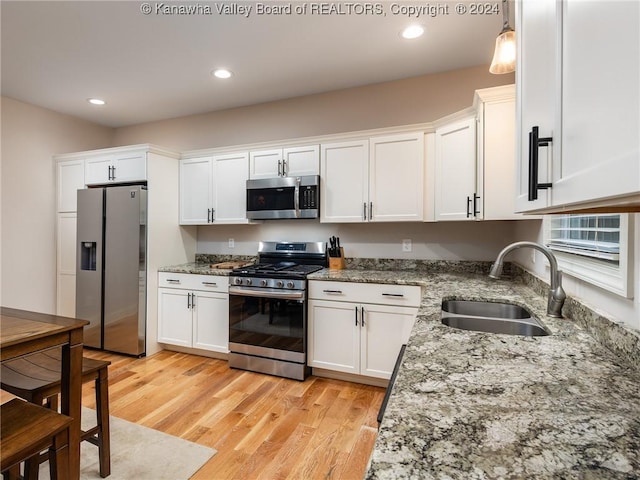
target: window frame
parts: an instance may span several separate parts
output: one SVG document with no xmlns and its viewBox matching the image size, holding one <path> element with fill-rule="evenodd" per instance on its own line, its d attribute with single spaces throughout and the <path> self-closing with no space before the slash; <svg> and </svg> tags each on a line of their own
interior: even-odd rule
<svg viewBox="0 0 640 480">
<path fill-rule="evenodd" d="M 605 261 L 574 253 L 552 250 L 558 262 L 559 268 L 565 274 L 576 278 L 625 298 L 633 298 L 633 216 L 625 213 L 620 213 L 620 248 L 618 266 L 613 265 Z M 551 216 L 544 216 L 544 245 L 549 246 L 551 231 Z"/>
</svg>

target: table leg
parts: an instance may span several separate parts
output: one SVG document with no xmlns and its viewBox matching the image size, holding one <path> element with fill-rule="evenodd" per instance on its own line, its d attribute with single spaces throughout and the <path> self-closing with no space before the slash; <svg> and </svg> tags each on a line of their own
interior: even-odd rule
<svg viewBox="0 0 640 480">
<path fill-rule="evenodd" d="M 61 412 L 73 419 L 69 429 L 69 478 L 72 480 L 78 480 L 80 472 L 81 409 L 82 387 L 82 355 L 83 351 L 82 338 L 82 329 L 78 329 L 70 332 L 70 339 L 69 344 L 62 347 L 61 397 Z"/>
</svg>

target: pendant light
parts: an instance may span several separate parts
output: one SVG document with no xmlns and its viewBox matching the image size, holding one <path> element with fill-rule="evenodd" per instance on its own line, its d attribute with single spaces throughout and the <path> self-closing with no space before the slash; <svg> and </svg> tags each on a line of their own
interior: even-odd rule
<svg viewBox="0 0 640 480">
<path fill-rule="evenodd" d="M 503 22 L 503 28 L 496 40 L 494 55 L 489 71 L 493 74 L 500 74 L 515 72 L 516 54 L 516 43 L 515 32 L 511 27 L 509 23 L 509 17 L 508 0 L 502 0 Z"/>
</svg>

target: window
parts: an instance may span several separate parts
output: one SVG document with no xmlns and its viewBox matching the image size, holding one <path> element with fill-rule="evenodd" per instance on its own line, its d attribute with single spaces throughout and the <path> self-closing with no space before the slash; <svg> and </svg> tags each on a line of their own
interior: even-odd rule
<svg viewBox="0 0 640 480">
<path fill-rule="evenodd" d="M 545 244 L 554 251 L 561 269 L 565 273 L 626 297 L 630 297 L 632 290 L 632 264 L 629 257 L 629 246 L 632 245 L 630 235 L 633 229 L 630 225 L 632 217 L 627 214 L 572 214 L 570 215 L 551 215 L 545 221 Z"/>
</svg>

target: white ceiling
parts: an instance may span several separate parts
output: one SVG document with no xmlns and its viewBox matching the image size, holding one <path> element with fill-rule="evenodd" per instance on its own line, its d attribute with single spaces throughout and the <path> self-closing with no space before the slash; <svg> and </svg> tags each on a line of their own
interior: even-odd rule
<svg viewBox="0 0 640 480">
<path fill-rule="evenodd" d="M 257 15 L 255 2 L 238 1 L 192 2 L 149 1 L 153 12 L 147 16 L 141 13 L 142 1 L 11 1 L 1 0 L 1 87 L 2 95 L 113 127 L 117 127 L 398 79 L 490 63 L 495 39 L 502 26 L 502 15 L 456 15 L 453 1 L 432 2 L 434 6 L 448 7 L 450 13 L 416 19 L 391 11 L 392 5 L 417 6 L 430 4 L 421 1 L 381 2 L 383 14 L 375 15 L 355 14 Z M 195 5 L 203 11 L 208 6 L 213 14 L 171 15 L 156 13 L 156 7 L 174 5 Z M 426 26 L 426 34 L 416 40 L 404 40 L 398 33 L 412 22 Z M 250 16 L 217 14 L 219 5 L 253 7 Z M 210 71 L 219 65 L 232 69 L 235 77 L 225 81 L 211 77 Z M 96 108 L 85 100 L 91 97 L 104 98 L 108 105 Z M 305 1 L 278 2 L 265 0 L 264 4 L 301 6 Z M 350 5 L 373 5 L 364 3 L 334 2 L 344 13 Z"/>
</svg>

